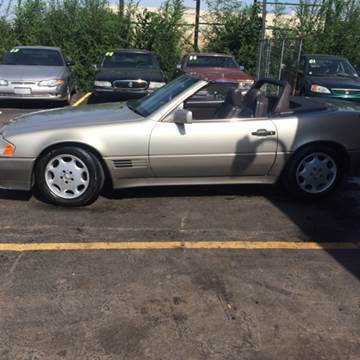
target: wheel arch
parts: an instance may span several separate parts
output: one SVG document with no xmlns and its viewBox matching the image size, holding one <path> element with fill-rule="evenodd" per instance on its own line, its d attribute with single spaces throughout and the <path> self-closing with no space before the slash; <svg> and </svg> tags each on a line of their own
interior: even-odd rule
<svg viewBox="0 0 360 360">
<path fill-rule="evenodd" d="M 50 145 L 43 149 L 37 157 L 34 164 L 32 174 L 33 182 L 34 184 L 34 178 L 35 170 L 37 166 L 38 162 L 41 158 L 43 156 L 50 151 L 63 147 L 71 146 L 73 147 L 77 147 L 90 152 L 97 158 L 101 165 L 103 169 L 105 176 L 105 184 L 109 184 L 112 188 L 113 186 L 112 178 L 108 167 L 102 156 L 98 150 L 91 146 L 87 144 L 79 142 L 70 141 L 66 142 L 62 142 Z"/>
</svg>

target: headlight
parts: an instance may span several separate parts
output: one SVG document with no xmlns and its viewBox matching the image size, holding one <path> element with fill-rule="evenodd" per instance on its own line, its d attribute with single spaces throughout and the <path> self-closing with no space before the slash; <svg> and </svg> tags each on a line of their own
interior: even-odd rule
<svg viewBox="0 0 360 360">
<path fill-rule="evenodd" d="M 7 86 L 8 85 L 8 81 L 6 80 L 1 79 L 0 82 L 0 86 Z"/>
<path fill-rule="evenodd" d="M 37 84 L 40 86 L 48 87 L 52 87 L 59 86 L 64 84 L 64 80 L 43 80 L 45 81 L 41 81 Z"/>
<path fill-rule="evenodd" d="M 318 85 L 311 85 L 311 91 L 317 93 L 331 94 L 330 90 L 325 87 Z"/>
<path fill-rule="evenodd" d="M 112 86 L 111 82 L 107 81 L 100 81 L 96 80 L 94 83 L 95 86 L 102 87 L 110 87 Z"/>
<path fill-rule="evenodd" d="M 254 84 L 254 80 L 246 80 L 242 81 L 239 81 L 238 89 L 243 90 L 249 90 L 252 86 Z"/>
<path fill-rule="evenodd" d="M 155 82 L 151 81 L 149 86 L 149 90 L 151 90 L 159 88 L 165 85 L 165 82 Z"/>
<path fill-rule="evenodd" d="M 0 156 L 7 157 L 9 157 L 13 155 L 15 151 L 15 146 L 9 142 L 7 141 L 1 136 L 0 139 Z"/>
</svg>

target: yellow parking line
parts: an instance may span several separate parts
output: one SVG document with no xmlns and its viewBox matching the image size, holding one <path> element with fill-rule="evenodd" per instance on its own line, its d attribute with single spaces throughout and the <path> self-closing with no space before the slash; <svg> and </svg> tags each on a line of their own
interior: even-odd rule
<svg viewBox="0 0 360 360">
<path fill-rule="evenodd" d="M 89 97 L 90 97 L 92 93 L 90 92 L 87 93 L 74 103 L 72 106 L 73 107 L 79 106 L 81 103 Z"/>
<path fill-rule="evenodd" d="M 312 250 L 355 249 L 360 249 L 360 243 L 340 242 L 328 243 L 306 242 L 260 242 L 238 241 L 198 241 L 190 242 L 172 241 L 170 242 L 85 242 L 53 243 L 0 243 L 0 251 L 12 251 L 16 252 L 33 251 L 54 251 L 77 250 L 154 250 L 177 249 L 224 249 L 253 250 L 265 249 L 272 250 Z"/>
</svg>

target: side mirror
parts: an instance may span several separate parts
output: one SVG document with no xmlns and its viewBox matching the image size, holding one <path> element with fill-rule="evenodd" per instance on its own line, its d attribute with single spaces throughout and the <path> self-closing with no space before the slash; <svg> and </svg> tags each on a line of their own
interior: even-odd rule
<svg viewBox="0 0 360 360">
<path fill-rule="evenodd" d="M 93 64 L 92 66 L 95 71 L 99 70 L 98 69 L 98 68 L 97 64 Z"/>
<path fill-rule="evenodd" d="M 241 71 L 244 71 L 245 69 L 245 67 L 241 65 L 239 67 Z"/>
<path fill-rule="evenodd" d="M 193 119 L 192 116 L 192 112 L 189 110 L 183 109 L 179 109 L 175 111 L 174 116 L 174 122 L 178 124 L 191 124 Z"/>
<path fill-rule="evenodd" d="M 177 64 L 176 67 L 177 70 L 181 70 L 181 64 Z"/>
<path fill-rule="evenodd" d="M 75 65 L 74 61 L 70 60 L 71 61 L 67 61 L 66 64 L 68 66 L 74 66 Z"/>
</svg>

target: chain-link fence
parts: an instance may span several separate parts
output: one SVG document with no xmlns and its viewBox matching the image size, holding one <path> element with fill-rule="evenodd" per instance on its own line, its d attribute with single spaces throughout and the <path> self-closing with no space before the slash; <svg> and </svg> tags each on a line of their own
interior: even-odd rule
<svg viewBox="0 0 360 360">
<path fill-rule="evenodd" d="M 303 44 L 303 40 L 298 38 L 285 38 L 283 39 L 265 39 L 260 41 L 258 54 L 257 67 L 257 78 L 271 78 L 288 81 L 295 90 L 296 82 L 296 75 L 298 66 L 302 51 Z"/>
</svg>

